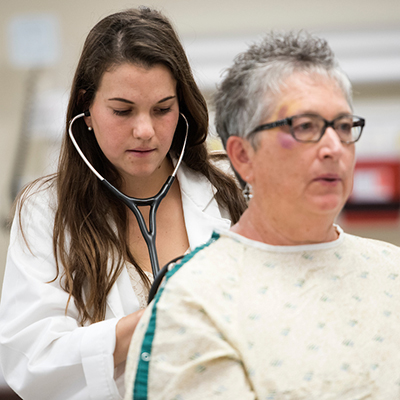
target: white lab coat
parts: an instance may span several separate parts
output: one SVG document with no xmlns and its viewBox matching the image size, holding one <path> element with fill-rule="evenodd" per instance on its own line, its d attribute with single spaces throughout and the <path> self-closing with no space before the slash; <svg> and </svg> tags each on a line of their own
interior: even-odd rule
<svg viewBox="0 0 400 400">
<path fill-rule="evenodd" d="M 105 320 L 82 328 L 78 323 L 78 313 L 73 300 L 69 304 L 67 315 L 64 310 L 69 296 L 60 286 L 59 278 L 53 282 L 56 272 L 52 246 L 52 234 L 54 219 L 54 196 L 49 189 L 32 196 L 25 204 L 23 211 L 24 232 L 34 256 L 26 246 L 19 229 L 18 214 L 12 226 L 0 308 L 0 359 L 5 378 L 10 386 L 24 399 L 46 400 L 121 399 L 124 392 L 123 374 L 125 365 L 114 369 L 113 356 L 115 345 L 115 326 L 121 317 L 138 310 L 139 304 L 131 285 L 127 270 L 123 270 L 109 293 Z M 182 165 L 178 171 L 177 176 L 180 185 L 185 222 L 191 249 L 207 241 L 214 229 L 226 229 L 230 227 L 228 212 L 220 209 L 214 197 L 215 189 L 205 177 L 192 171 Z"/>
</svg>

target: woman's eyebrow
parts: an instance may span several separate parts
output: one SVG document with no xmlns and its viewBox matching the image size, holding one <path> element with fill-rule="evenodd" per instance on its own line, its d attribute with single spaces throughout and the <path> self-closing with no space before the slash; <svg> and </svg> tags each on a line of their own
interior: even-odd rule
<svg viewBox="0 0 400 400">
<path fill-rule="evenodd" d="M 132 101 L 128 100 L 124 98 L 114 97 L 116 98 L 111 98 L 107 100 L 112 101 L 117 101 L 133 105 L 134 104 L 136 104 Z M 176 96 L 168 96 L 158 101 L 157 104 L 162 103 L 169 100 L 176 98 Z"/>
<path fill-rule="evenodd" d="M 107 100 L 112 101 L 117 101 L 129 104 L 133 104 L 135 103 L 131 101 L 123 98 L 115 97 L 117 98 L 111 98 Z"/>
<path fill-rule="evenodd" d="M 167 97 L 162 99 L 157 103 L 162 103 L 169 100 L 176 98 L 176 96 L 169 96 Z"/>
</svg>

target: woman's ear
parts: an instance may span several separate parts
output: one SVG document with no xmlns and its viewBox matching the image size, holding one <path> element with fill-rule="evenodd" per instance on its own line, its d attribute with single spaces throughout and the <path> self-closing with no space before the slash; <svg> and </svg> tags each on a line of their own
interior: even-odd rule
<svg viewBox="0 0 400 400">
<path fill-rule="evenodd" d="M 93 128 L 92 123 L 91 116 L 86 116 L 85 115 L 84 120 L 88 128 L 88 130 L 92 130 Z"/>
<path fill-rule="evenodd" d="M 230 136 L 227 141 L 226 146 L 226 151 L 231 162 L 233 167 L 243 180 L 249 183 L 253 182 L 252 181 L 253 173 L 253 166 L 252 159 L 254 154 L 254 150 L 250 143 L 245 139 L 238 136 Z"/>
<path fill-rule="evenodd" d="M 92 130 L 93 127 L 91 117 L 90 115 L 84 117 L 84 120 L 89 130 Z M 82 89 L 79 92 L 79 101 L 82 103 L 86 102 L 84 100 L 86 91 Z M 89 108 L 88 106 L 87 109 Z M 86 108 L 85 109 L 86 111 Z"/>
</svg>

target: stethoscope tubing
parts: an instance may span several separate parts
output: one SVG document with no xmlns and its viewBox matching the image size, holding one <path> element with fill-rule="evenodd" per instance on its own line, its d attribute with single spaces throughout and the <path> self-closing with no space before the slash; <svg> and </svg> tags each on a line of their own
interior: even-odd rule
<svg viewBox="0 0 400 400">
<path fill-rule="evenodd" d="M 148 301 L 148 305 L 153 300 L 165 276 L 170 269 L 174 267 L 176 263 L 184 257 L 184 255 L 181 255 L 172 260 L 165 265 L 160 271 L 155 278 L 151 287 L 149 291 Z"/>
<path fill-rule="evenodd" d="M 186 118 L 181 112 L 180 114 L 186 122 L 186 133 L 180 156 L 177 162 L 173 172 L 167 179 L 158 193 L 154 196 L 142 199 L 127 196 L 112 185 L 94 168 L 85 156 L 76 141 L 72 132 L 72 125 L 76 120 L 85 116 L 90 116 L 90 112 L 86 111 L 74 117 L 70 122 L 68 130 L 69 136 L 74 146 L 82 159 L 93 173 L 94 173 L 104 186 L 106 187 L 130 209 L 136 217 L 139 227 L 148 249 L 154 280 L 160 272 L 158 257 L 156 247 L 156 212 L 162 200 L 166 196 L 174 181 L 176 174 L 183 159 L 188 136 L 188 123 Z M 149 206 L 149 228 L 147 228 L 144 218 L 138 207 L 140 206 Z"/>
</svg>

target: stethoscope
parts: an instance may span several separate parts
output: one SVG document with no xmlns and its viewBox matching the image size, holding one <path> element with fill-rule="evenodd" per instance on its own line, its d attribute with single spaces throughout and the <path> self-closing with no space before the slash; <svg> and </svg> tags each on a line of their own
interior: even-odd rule
<svg viewBox="0 0 400 400">
<path fill-rule="evenodd" d="M 169 176 L 160 190 L 155 196 L 143 199 L 130 197 L 121 192 L 107 181 L 90 163 L 85 156 L 74 138 L 72 131 L 72 125 L 77 119 L 90 116 L 89 109 L 73 118 L 69 123 L 69 135 L 74 145 L 80 156 L 89 168 L 103 184 L 133 212 L 136 218 L 143 237 L 146 243 L 149 253 L 153 276 L 156 281 L 160 271 L 155 241 L 156 239 L 156 212 L 162 200 L 166 195 L 174 182 L 177 171 L 182 161 L 187 142 L 189 125 L 185 116 L 181 112 L 180 114 L 186 122 L 186 132 L 184 141 L 180 156 L 177 162 L 174 170 L 171 176 Z M 138 207 L 139 206 L 150 206 L 149 217 L 149 228 L 147 228 L 144 218 Z"/>
</svg>

